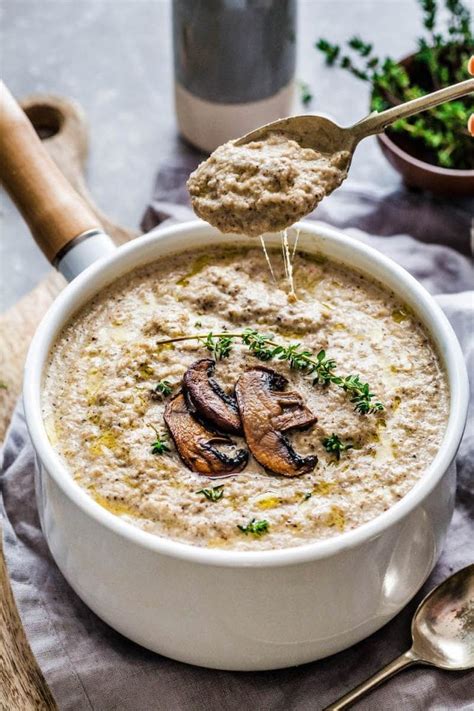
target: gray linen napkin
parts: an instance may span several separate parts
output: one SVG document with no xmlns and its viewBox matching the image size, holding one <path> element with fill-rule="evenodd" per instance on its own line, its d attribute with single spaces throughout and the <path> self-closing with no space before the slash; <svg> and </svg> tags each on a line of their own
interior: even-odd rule
<svg viewBox="0 0 474 711">
<path fill-rule="evenodd" d="M 472 406 L 469 425 L 457 459 L 458 486 L 455 512 L 441 559 L 422 590 L 397 617 L 374 635 L 345 651 L 321 661 L 286 670 L 254 673 L 222 672 L 193 667 L 156 655 L 128 641 L 94 616 L 69 587 L 52 560 L 40 529 L 34 497 L 34 456 L 19 405 L 5 441 L 0 478 L 3 500 L 0 504 L 6 558 L 14 593 L 30 644 L 61 711 L 149 711 L 188 711 L 208 709 L 276 711 L 320 709 L 408 648 L 411 615 L 422 596 L 445 577 L 474 560 L 474 427 Z M 416 276 L 437 298 L 459 336 L 471 373 L 474 367 L 473 276 L 469 260 L 453 249 L 436 243 L 445 240 L 466 252 L 469 232 L 469 212 L 412 194 L 384 195 L 375 189 L 348 185 L 329 198 L 314 216 L 340 226 L 352 225 L 360 228 L 346 230 L 354 237 L 383 251 Z M 465 710 L 473 708 L 473 673 L 452 673 L 420 668 L 404 672 L 365 699 L 356 708 L 376 711 L 398 709 L 443 711 L 448 709 Z M 164 220 L 190 218 L 189 208 L 175 203 L 185 203 L 184 180 L 198 159 L 190 152 L 158 175 L 154 199 L 144 217 L 144 227 L 149 229 Z"/>
</svg>

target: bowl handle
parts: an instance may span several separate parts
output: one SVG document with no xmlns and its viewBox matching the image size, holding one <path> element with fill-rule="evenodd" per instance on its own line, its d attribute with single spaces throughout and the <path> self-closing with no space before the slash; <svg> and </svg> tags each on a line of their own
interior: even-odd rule
<svg viewBox="0 0 474 711">
<path fill-rule="evenodd" d="M 98 219 L 72 187 L 48 154 L 27 117 L 4 84 L 0 81 L 0 180 L 20 211 L 37 243 L 48 259 L 70 280 L 99 256 L 114 249 L 113 242 L 102 230 Z"/>
</svg>

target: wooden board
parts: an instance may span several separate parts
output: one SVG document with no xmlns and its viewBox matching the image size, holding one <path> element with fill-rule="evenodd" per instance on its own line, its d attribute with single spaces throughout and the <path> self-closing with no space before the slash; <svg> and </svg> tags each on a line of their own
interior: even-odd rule
<svg viewBox="0 0 474 711">
<path fill-rule="evenodd" d="M 41 95 L 29 97 L 21 103 L 44 142 L 45 147 L 66 176 L 97 216 L 105 231 L 119 244 L 138 236 L 138 232 L 124 228 L 111 222 L 94 204 L 86 185 L 83 172 L 88 150 L 88 139 L 86 122 L 82 110 L 78 104 L 59 97 Z M 56 706 L 26 639 L 15 605 L 9 583 L 0 542 L 0 711 L 35 711 L 39 709 L 55 710 Z M 46 311 L 65 284 L 63 277 L 53 270 L 50 274 L 17 304 L 0 316 L 0 442 L 4 438 L 16 401 L 21 392 L 23 367 L 29 344 L 39 322 Z"/>
</svg>

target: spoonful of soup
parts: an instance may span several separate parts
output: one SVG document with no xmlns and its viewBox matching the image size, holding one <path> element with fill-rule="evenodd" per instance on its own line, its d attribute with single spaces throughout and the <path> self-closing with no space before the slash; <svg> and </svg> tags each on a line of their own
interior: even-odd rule
<svg viewBox="0 0 474 711">
<path fill-rule="evenodd" d="M 474 79 L 470 79 L 383 111 L 373 113 L 352 126 L 343 128 L 328 118 L 317 115 L 305 115 L 285 118 L 263 126 L 240 138 L 222 145 L 192 173 L 187 183 L 193 208 L 197 215 L 224 233 L 240 233 L 252 236 L 283 230 L 313 210 L 324 197 L 340 186 L 347 175 L 355 149 L 362 138 L 382 132 L 394 122 L 474 92 Z"/>
</svg>

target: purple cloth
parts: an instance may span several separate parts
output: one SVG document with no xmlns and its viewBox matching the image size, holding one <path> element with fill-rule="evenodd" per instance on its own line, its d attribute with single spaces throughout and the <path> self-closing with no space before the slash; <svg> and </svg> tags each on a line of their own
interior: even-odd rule
<svg viewBox="0 0 474 711">
<path fill-rule="evenodd" d="M 28 639 L 61 711 L 149 711 L 188 711 L 208 709 L 275 711 L 321 709 L 408 648 L 410 641 L 410 619 L 419 600 L 438 582 L 473 560 L 474 504 L 473 494 L 474 426 L 471 407 L 470 422 L 457 459 L 458 481 L 456 508 L 441 559 L 421 591 L 396 618 L 371 637 L 345 651 L 324 660 L 291 669 L 270 672 L 240 673 L 208 670 L 179 663 L 149 652 L 124 638 L 96 617 L 71 590 L 50 556 L 39 525 L 34 496 L 34 455 L 19 405 L 7 435 L 0 474 L 2 498 L 0 505 L 6 559 L 16 600 Z M 348 233 L 388 254 L 420 280 L 437 298 L 459 336 L 471 373 L 474 363 L 472 268 L 468 259 L 455 249 L 439 244 L 444 240 L 465 251 L 469 238 L 469 213 L 411 193 L 384 195 L 379 190 L 347 185 L 328 199 L 314 215 L 340 227 L 353 226 Z M 472 672 L 450 673 L 422 667 L 406 671 L 375 691 L 354 708 L 369 711 L 409 709 L 413 711 L 472 710 L 474 681 Z M 198 158 L 188 150 L 179 162 L 168 164 L 158 177 L 154 198 L 143 219 L 146 230 L 168 219 L 188 219 L 192 214 L 183 204 L 186 199 L 184 181 Z"/>
</svg>

